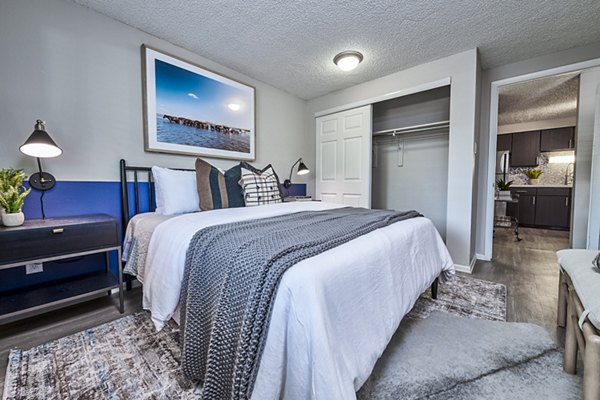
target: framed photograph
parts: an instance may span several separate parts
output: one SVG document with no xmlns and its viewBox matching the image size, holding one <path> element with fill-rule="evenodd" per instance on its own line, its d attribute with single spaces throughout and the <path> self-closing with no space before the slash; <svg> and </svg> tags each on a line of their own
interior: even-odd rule
<svg viewBox="0 0 600 400">
<path fill-rule="evenodd" d="M 255 88 L 146 46 L 142 45 L 145 150 L 150 151 L 241 160 L 255 160 Z"/>
</svg>

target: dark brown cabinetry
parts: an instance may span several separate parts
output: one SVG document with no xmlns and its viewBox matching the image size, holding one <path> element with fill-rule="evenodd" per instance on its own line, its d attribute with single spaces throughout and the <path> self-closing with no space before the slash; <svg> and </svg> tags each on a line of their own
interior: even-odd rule
<svg viewBox="0 0 600 400">
<path fill-rule="evenodd" d="M 535 226 L 550 227 L 568 228 L 570 224 L 570 189 L 564 188 L 541 188 L 537 189 L 536 204 Z"/>
<path fill-rule="evenodd" d="M 497 135 L 497 151 L 509 151 L 511 150 L 512 142 L 512 134 L 505 134 L 501 135 Z"/>
<path fill-rule="evenodd" d="M 575 143 L 574 133 L 575 127 L 560 128 L 537 131 L 521 132 L 509 134 L 497 135 L 497 151 L 511 151 L 511 156 L 510 161 L 511 167 L 534 167 L 538 165 L 538 157 L 541 152 L 557 151 L 574 149 Z"/>
<path fill-rule="evenodd" d="M 510 161 L 511 167 L 528 167 L 537 166 L 540 146 L 540 131 L 530 131 L 532 132 L 527 132 L 512 134 L 511 160 Z"/>
<path fill-rule="evenodd" d="M 514 198 L 518 196 L 519 201 L 518 204 L 518 215 L 519 223 L 523 225 L 535 225 L 536 192 L 536 188 L 517 188 L 511 190 Z"/>
<path fill-rule="evenodd" d="M 565 128 L 561 128 L 546 130 L 542 130 L 541 132 L 540 151 L 543 152 L 574 149 L 574 127 L 567 127 Z"/>
<path fill-rule="evenodd" d="M 519 199 L 518 206 L 518 218 L 521 225 L 543 228 L 569 229 L 570 225 L 570 218 L 571 188 L 514 188 L 510 190 L 515 198 L 517 195 Z"/>
</svg>

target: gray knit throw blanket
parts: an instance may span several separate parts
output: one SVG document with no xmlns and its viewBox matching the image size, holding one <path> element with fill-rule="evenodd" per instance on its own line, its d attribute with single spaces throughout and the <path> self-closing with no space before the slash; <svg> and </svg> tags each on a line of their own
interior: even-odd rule
<svg viewBox="0 0 600 400">
<path fill-rule="evenodd" d="M 248 399 L 251 395 L 267 333 L 272 305 L 283 273 L 292 266 L 303 260 L 345 243 L 372 231 L 399 221 L 420 216 L 416 211 L 401 212 L 355 208 L 342 208 L 333 210 L 301 212 L 268 218 L 231 223 L 204 228 L 195 234 L 188 248 L 180 300 L 182 356 L 182 370 L 186 377 L 200 382 L 203 400 Z"/>
</svg>

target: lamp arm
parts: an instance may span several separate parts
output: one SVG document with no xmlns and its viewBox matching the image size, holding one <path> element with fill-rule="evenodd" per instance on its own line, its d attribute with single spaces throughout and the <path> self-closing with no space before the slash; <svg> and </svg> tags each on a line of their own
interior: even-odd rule
<svg viewBox="0 0 600 400">
<path fill-rule="evenodd" d="M 39 157 L 36 157 L 39 171 L 40 177 L 41 177 L 43 172 L 41 164 L 41 161 Z"/>
<path fill-rule="evenodd" d="M 293 171 L 294 167 L 302 161 L 302 158 L 299 158 L 292 166 L 290 170 L 290 172 L 288 180 L 291 181 L 292 175 L 293 175 Z"/>
</svg>

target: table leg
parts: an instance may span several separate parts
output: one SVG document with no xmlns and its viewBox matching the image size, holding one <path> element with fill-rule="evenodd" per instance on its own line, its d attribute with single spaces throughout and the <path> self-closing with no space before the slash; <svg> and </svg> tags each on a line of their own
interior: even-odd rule
<svg viewBox="0 0 600 400">
<path fill-rule="evenodd" d="M 124 312 L 124 302 L 123 281 L 122 263 L 121 258 L 121 250 L 120 246 L 117 250 L 117 254 L 118 258 L 117 260 L 118 264 L 118 269 L 119 291 L 119 310 L 122 315 Z"/>
<path fill-rule="evenodd" d="M 110 253 L 111 252 L 107 251 L 105 253 L 105 272 L 109 272 L 110 268 Z M 106 294 L 110 297 L 112 293 L 111 294 L 111 290 L 108 290 Z"/>
</svg>

